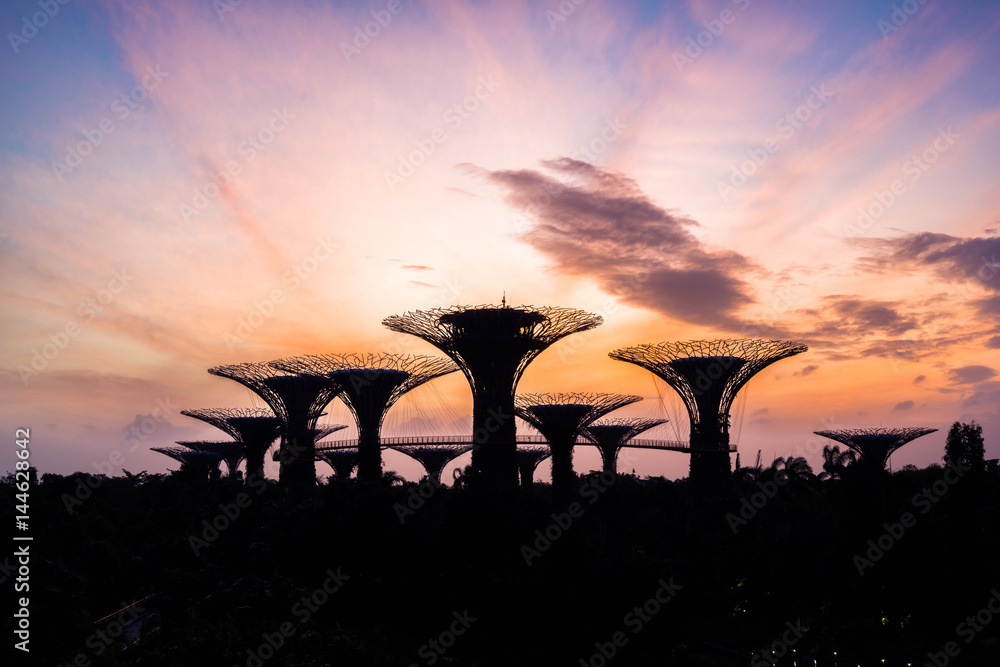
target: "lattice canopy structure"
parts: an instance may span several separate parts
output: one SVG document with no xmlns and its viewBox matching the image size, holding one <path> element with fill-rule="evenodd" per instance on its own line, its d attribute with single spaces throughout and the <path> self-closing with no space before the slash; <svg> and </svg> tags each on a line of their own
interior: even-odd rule
<svg viewBox="0 0 1000 667">
<path fill-rule="evenodd" d="M 530 489 L 533 484 L 534 473 L 540 462 L 551 455 L 551 449 L 546 446 L 536 446 L 529 445 L 518 447 L 516 452 L 521 488 Z"/>
<path fill-rule="evenodd" d="M 517 395 L 515 403 L 516 414 L 541 433 L 549 441 L 552 457 L 552 473 L 553 495 L 558 499 L 566 498 L 571 490 L 574 478 L 573 463 L 573 448 L 577 439 L 589 425 L 606 414 L 623 406 L 642 400 L 640 396 L 605 393 L 550 393 Z"/>
<path fill-rule="evenodd" d="M 181 471 L 192 471 L 197 474 L 217 476 L 219 472 L 219 464 L 224 458 L 223 454 L 216 452 L 209 452 L 197 451 L 184 447 L 152 447 L 151 450 L 161 453 L 181 463 Z"/>
<path fill-rule="evenodd" d="M 389 448 L 407 455 L 421 463 L 424 467 L 429 479 L 436 485 L 441 484 L 441 475 L 444 467 L 451 461 L 472 449 L 472 445 L 454 444 L 421 444 L 419 445 L 391 445 Z"/>
<path fill-rule="evenodd" d="M 349 478 L 359 459 L 359 454 L 357 446 L 350 448 L 324 449 L 317 449 L 316 458 L 325 462 L 333 468 L 337 478 L 341 480 L 345 480 Z M 322 446 L 323 442 L 318 444 Z"/>
<path fill-rule="evenodd" d="M 241 445 L 246 462 L 247 481 L 253 475 L 260 479 L 264 478 L 264 459 L 268 449 L 280 433 L 281 421 L 271 410 L 262 408 L 208 408 L 193 410 L 183 410 L 181 414 L 205 421 L 228 434 Z"/>
<path fill-rule="evenodd" d="M 232 441 L 177 441 L 177 444 L 197 452 L 216 453 L 222 455 L 227 467 L 228 477 L 232 477 L 236 474 L 239 464 L 244 460 L 244 450 L 240 443 Z"/>
<path fill-rule="evenodd" d="M 617 467 L 617 458 L 621 448 L 630 440 L 645 431 L 667 422 L 667 419 L 616 418 L 597 421 L 586 428 L 582 435 L 594 443 L 601 452 L 604 472 L 616 473 Z"/>
<path fill-rule="evenodd" d="M 355 418 L 359 434 L 358 445 L 359 449 L 358 478 L 373 482 L 381 477 L 380 430 L 387 412 L 404 394 L 433 379 L 458 370 L 458 366 L 448 358 L 381 353 L 359 354 L 343 354 L 306 355 L 270 362 L 275 368 L 311 378 L 334 387 Z"/>
<path fill-rule="evenodd" d="M 913 440 L 938 430 L 937 428 L 913 427 L 885 428 L 866 428 L 818 431 L 814 434 L 840 442 L 859 454 L 859 461 L 878 470 L 884 470 L 891 455 L 897 450 Z"/>
<path fill-rule="evenodd" d="M 610 358 L 635 364 L 652 372 L 673 388 L 682 398 L 691 419 L 691 480 L 720 479 L 730 474 L 729 449 L 730 410 L 738 391 L 756 374 L 774 362 L 807 351 L 807 345 L 792 342 L 752 339 L 722 339 L 702 341 L 670 342 L 641 345 L 618 349 L 609 354 Z"/>
<path fill-rule="evenodd" d="M 234 380 L 244 385 L 263 399 L 282 422 L 279 479 L 282 483 L 301 488 L 310 487 L 315 483 L 315 442 L 313 430 L 324 409 L 336 395 L 338 389 L 310 378 L 280 371 L 266 363 L 244 363 L 210 368 L 208 373 Z"/>
<path fill-rule="evenodd" d="M 514 396 L 518 382 L 529 363 L 552 344 L 568 335 L 592 329 L 603 323 L 603 318 L 577 309 L 553 307 L 507 306 L 505 300 L 499 305 L 462 306 L 410 312 L 385 318 L 382 324 L 391 330 L 417 336 L 439 348 L 459 366 L 469 382 L 473 395 L 473 432 L 475 443 L 472 465 L 476 483 L 491 491 L 512 491 L 517 488 L 516 427 L 514 416 Z"/>
</svg>

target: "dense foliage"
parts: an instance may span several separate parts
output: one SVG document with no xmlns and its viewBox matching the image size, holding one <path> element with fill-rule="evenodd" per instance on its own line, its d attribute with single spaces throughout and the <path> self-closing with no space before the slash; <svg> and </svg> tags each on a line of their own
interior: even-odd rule
<svg viewBox="0 0 1000 667">
<path fill-rule="evenodd" d="M 949 664 L 996 665 L 1000 656 L 1000 615 L 967 639 L 959 624 L 985 607 L 1000 584 L 1000 476 L 995 468 L 974 470 L 934 466 L 877 475 L 831 452 L 827 474 L 816 477 L 802 459 L 777 460 L 769 469 L 737 468 L 726 490 L 709 494 L 683 481 L 591 474 L 580 478 L 574 505 L 552 507 L 547 484 L 501 501 L 480 497 L 468 488 L 397 483 L 330 482 L 299 498 L 270 481 L 204 480 L 188 474 L 105 477 L 45 475 L 31 487 L 32 559 L 31 588 L 32 640 L 29 664 L 241 665 L 761 665 L 760 652 L 773 647 L 775 665 L 922 665 L 951 640 L 962 652 Z M 102 619 L 138 599 L 155 621 L 140 642 L 94 640 Z M 5 507 L 15 506 L 13 477 L 0 480 Z M 12 590 L 13 576 L 5 568 L 4 586 Z"/>
</svg>

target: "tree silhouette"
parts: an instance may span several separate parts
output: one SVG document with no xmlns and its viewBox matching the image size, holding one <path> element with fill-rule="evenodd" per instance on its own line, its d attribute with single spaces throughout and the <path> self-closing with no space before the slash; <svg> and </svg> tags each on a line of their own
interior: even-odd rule
<svg viewBox="0 0 1000 667">
<path fill-rule="evenodd" d="M 840 479 L 841 475 L 848 465 L 854 463 L 857 459 L 857 455 L 853 450 L 849 449 L 841 450 L 839 446 L 824 445 L 823 452 L 823 471 L 819 475 L 819 479 Z"/>
<path fill-rule="evenodd" d="M 968 466 L 975 470 L 983 470 L 985 463 L 985 449 L 981 426 L 974 420 L 969 424 L 954 422 L 947 435 L 943 460 L 947 463 L 954 463 Z"/>
</svg>

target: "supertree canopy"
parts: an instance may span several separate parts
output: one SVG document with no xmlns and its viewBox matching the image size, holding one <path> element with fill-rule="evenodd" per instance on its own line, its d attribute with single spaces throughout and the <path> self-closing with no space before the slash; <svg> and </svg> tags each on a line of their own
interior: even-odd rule
<svg viewBox="0 0 1000 667">
<path fill-rule="evenodd" d="M 533 484 L 533 477 L 536 469 L 540 462 L 551 455 L 551 449 L 546 446 L 522 445 L 517 448 L 516 454 L 519 472 L 521 487 L 529 490 Z"/>
<path fill-rule="evenodd" d="M 223 453 L 198 451 L 185 447 L 151 447 L 150 449 L 170 457 L 182 464 L 181 470 L 199 475 L 211 475 L 216 478 L 219 473 L 219 465 L 224 457 Z"/>
<path fill-rule="evenodd" d="M 359 435 L 358 444 L 359 453 L 358 474 L 359 479 L 370 481 L 381 478 L 380 430 L 387 411 L 407 392 L 437 377 L 456 371 L 458 367 L 450 359 L 430 356 L 374 353 L 365 355 L 343 354 L 305 355 L 271 362 L 272 367 L 310 378 L 333 387 L 350 410 L 356 421 Z"/>
<path fill-rule="evenodd" d="M 918 427 L 880 428 L 869 428 L 815 431 L 816 435 L 832 439 L 842 443 L 859 454 L 859 460 L 879 471 L 884 469 L 890 456 L 897 450 L 913 440 L 938 430 L 934 428 Z"/>
<path fill-rule="evenodd" d="M 349 478 L 351 473 L 358 462 L 359 456 L 357 447 L 344 448 L 317 449 L 316 454 L 316 458 L 329 464 L 333 469 L 338 479 L 345 480 Z M 318 443 L 318 447 L 322 447 L 323 443 Z"/>
<path fill-rule="evenodd" d="M 753 339 L 725 339 L 704 341 L 670 342 L 647 344 L 618 349 L 608 354 L 611 358 L 636 364 L 652 372 L 672 387 L 684 401 L 690 419 L 691 471 L 692 479 L 721 479 L 729 474 L 729 438 L 730 410 L 737 393 L 753 376 L 774 362 L 807 351 L 807 346 L 799 343 Z"/>
<path fill-rule="evenodd" d="M 451 461 L 472 449 L 472 445 L 466 444 L 415 444 L 411 445 L 391 445 L 390 448 L 400 452 L 420 462 L 424 467 L 428 477 L 435 486 L 440 485 L 443 468 Z"/>
<path fill-rule="evenodd" d="M 270 409 L 258 408 L 208 408 L 193 410 L 183 410 L 181 414 L 202 420 L 224 431 L 241 445 L 246 462 L 247 481 L 252 475 L 264 479 L 263 465 L 266 452 L 280 433 L 281 421 Z"/>
<path fill-rule="evenodd" d="M 410 312 L 385 318 L 382 323 L 391 330 L 417 336 L 436 346 L 456 362 L 468 379 L 473 393 L 473 483 L 493 491 L 512 491 L 517 488 L 516 427 L 514 416 L 514 396 L 518 382 L 528 364 L 552 344 L 565 336 L 595 328 L 604 321 L 600 316 L 569 308 L 523 306 L 509 307 L 504 300 L 500 305 L 462 306 Z"/>
<path fill-rule="evenodd" d="M 667 422 L 666 419 L 620 418 L 614 418 L 596 421 L 583 431 L 583 436 L 595 443 L 601 453 L 604 472 L 616 473 L 617 458 L 620 449 L 630 440 L 645 431 Z"/>
<path fill-rule="evenodd" d="M 223 459 L 226 463 L 229 478 L 235 476 L 238 467 L 244 456 L 244 450 L 240 443 L 233 440 L 229 441 L 177 441 L 177 444 L 197 452 L 216 453 L 222 455 Z"/>
<path fill-rule="evenodd" d="M 339 389 L 311 378 L 279 371 L 266 363 L 244 363 L 210 368 L 208 373 L 237 381 L 261 397 L 269 406 L 282 423 L 279 478 L 282 483 L 301 488 L 312 486 L 315 482 L 315 447 L 314 430 L 318 419 Z"/>
<path fill-rule="evenodd" d="M 515 404 L 516 414 L 540 432 L 549 443 L 552 454 L 552 474 L 553 496 L 559 499 L 565 499 L 571 490 L 574 478 L 572 455 L 575 441 L 591 423 L 612 411 L 643 399 L 639 396 L 604 393 L 546 393 L 517 395 Z"/>
</svg>

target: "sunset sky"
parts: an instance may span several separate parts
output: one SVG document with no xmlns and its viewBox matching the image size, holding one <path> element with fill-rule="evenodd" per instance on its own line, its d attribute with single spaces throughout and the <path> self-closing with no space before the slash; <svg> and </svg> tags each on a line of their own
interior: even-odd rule
<svg viewBox="0 0 1000 667">
<path fill-rule="evenodd" d="M 804 455 L 821 471 L 819 429 L 873 426 L 927 426 L 941 429 L 896 453 L 892 466 L 940 462 L 946 430 L 955 420 L 983 423 L 988 458 L 1000 458 L 1000 5 L 994 2 L 762 2 L 751 0 L 677 3 L 603 2 L 275 2 L 226 0 L 162 3 L 4 2 L 0 149 L 0 318 L 3 334 L 0 418 L 11 441 L 18 427 L 31 427 L 32 460 L 42 472 L 96 471 L 118 452 L 129 471 L 166 471 L 177 464 L 147 447 L 224 434 L 178 413 L 189 408 L 262 405 L 240 385 L 205 373 L 210 366 L 308 353 L 391 351 L 436 354 L 435 347 L 382 327 L 384 316 L 430 307 L 490 303 L 568 306 L 601 314 L 605 325 L 555 345 L 527 369 L 520 391 L 612 391 L 646 396 L 619 415 L 678 417 L 653 437 L 686 436 L 677 398 L 640 368 L 607 358 L 614 348 L 650 342 L 746 336 L 801 341 L 811 350 L 770 367 L 748 385 L 736 424 L 742 461 Z M 471 398 L 465 378 L 455 373 L 419 389 L 389 415 L 386 434 L 444 433 L 471 424 Z M 643 475 L 685 476 L 689 458 L 677 452 L 623 453 L 619 467 Z M 398 453 L 386 453 L 386 466 L 416 480 L 421 468 Z M 577 471 L 599 467 L 599 456 L 590 447 L 576 452 Z M 349 413 L 338 402 L 329 418 L 345 424 Z"/>
</svg>

